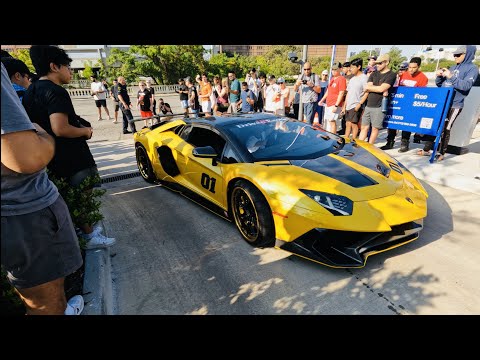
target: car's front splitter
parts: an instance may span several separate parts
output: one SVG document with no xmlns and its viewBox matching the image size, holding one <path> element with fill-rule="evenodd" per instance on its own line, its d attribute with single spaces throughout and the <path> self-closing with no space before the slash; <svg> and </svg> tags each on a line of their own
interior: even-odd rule
<svg viewBox="0 0 480 360">
<path fill-rule="evenodd" d="M 277 239 L 275 247 L 292 253 L 327 266 L 338 268 L 362 268 L 365 264 L 368 256 L 381 252 L 386 251 L 405 244 L 418 238 L 420 232 L 423 228 L 423 219 L 410 222 L 394 226 L 392 226 L 392 230 L 387 232 L 362 232 L 344 231 L 325 229 L 314 229 L 291 242 L 287 242 Z"/>
</svg>

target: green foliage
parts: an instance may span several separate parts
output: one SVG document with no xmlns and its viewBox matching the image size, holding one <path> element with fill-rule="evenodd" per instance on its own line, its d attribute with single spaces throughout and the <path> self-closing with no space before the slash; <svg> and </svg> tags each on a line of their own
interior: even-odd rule
<svg viewBox="0 0 480 360">
<path fill-rule="evenodd" d="M 99 79 L 101 80 L 107 77 L 107 75 L 104 64 L 103 63 L 101 60 L 98 60 L 94 65 L 94 67 L 99 68 L 98 75 Z"/>
<path fill-rule="evenodd" d="M 263 55 L 264 61 L 264 66 L 263 71 L 267 74 L 274 74 L 277 78 L 281 76 L 290 75 L 296 75 L 300 73 L 300 65 L 292 63 L 288 59 L 288 53 L 293 51 L 296 52 L 300 60 L 302 58 L 301 47 L 297 45 L 274 45 L 269 47 L 268 51 Z"/>
<path fill-rule="evenodd" d="M 63 178 L 57 178 L 50 172 L 48 172 L 50 180 L 55 184 L 66 203 L 68 207 L 73 223 L 78 226 L 82 224 L 93 224 L 103 219 L 103 216 L 100 211 L 101 202 L 95 198 L 102 196 L 107 190 L 92 187 L 96 184 L 102 182 L 99 176 L 92 176 L 88 177 L 77 187 L 73 187 Z"/>
<path fill-rule="evenodd" d="M 397 47 L 393 46 L 387 53 L 390 57 L 390 62 L 389 67 L 392 71 L 396 72 L 402 62 L 407 60 L 406 56 L 402 56 L 402 51 Z M 361 58 L 363 61 L 363 68 L 368 67 L 368 56 L 379 56 L 375 51 L 363 50 L 347 59 L 350 61 L 357 58 Z"/>
<path fill-rule="evenodd" d="M 402 51 L 398 48 L 394 46 L 393 46 L 387 54 L 389 54 L 390 58 L 390 62 L 389 67 L 392 71 L 397 72 L 402 62 L 406 61 L 408 59 L 404 56 L 402 56 Z"/>
<path fill-rule="evenodd" d="M 350 61 L 357 58 L 361 58 L 363 61 L 363 68 L 366 68 L 368 65 L 368 57 L 370 56 L 370 52 L 367 50 L 363 50 L 349 58 L 348 61 Z M 373 56 L 375 52 L 373 50 L 372 55 Z"/>
<path fill-rule="evenodd" d="M 428 62 L 422 60 L 421 69 L 421 71 L 426 72 L 433 72 L 436 70 L 437 66 L 437 61 L 435 60 L 431 60 L 427 63 Z M 455 61 L 444 59 L 440 59 L 438 66 L 438 68 L 448 68 L 455 64 Z"/>
<path fill-rule="evenodd" d="M 32 63 L 29 52 L 29 49 L 19 49 L 12 53 L 11 54 L 12 56 L 24 62 L 27 66 L 29 70 L 33 73 L 37 72 L 36 71 Z"/>
<path fill-rule="evenodd" d="M 318 57 L 312 58 L 311 63 L 312 67 L 312 71 L 318 75 L 320 75 L 323 70 L 328 70 L 330 66 L 331 56 L 326 56 L 322 57 Z"/>
<path fill-rule="evenodd" d="M 84 64 L 85 67 L 82 73 L 83 78 L 89 79 L 94 73 L 90 62 L 89 61 L 85 61 Z"/>
<path fill-rule="evenodd" d="M 151 76 L 159 84 L 176 84 L 179 78 L 183 78 L 187 76 L 195 77 L 195 75 L 206 70 L 207 64 L 203 57 L 205 50 L 202 45 L 132 45 L 128 51 L 122 51 L 118 49 L 112 49 L 110 55 L 107 59 L 108 70 L 108 76 L 113 77 L 123 76 L 129 84 L 137 81 L 138 76 Z"/>
</svg>

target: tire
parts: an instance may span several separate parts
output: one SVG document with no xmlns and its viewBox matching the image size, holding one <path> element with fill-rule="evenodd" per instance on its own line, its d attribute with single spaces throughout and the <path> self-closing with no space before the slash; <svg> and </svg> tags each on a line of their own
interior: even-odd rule
<svg viewBox="0 0 480 360">
<path fill-rule="evenodd" d="M 232 216 L 237 228 L 240 232 L 245 240 L 251 245 L 257 247 L 272 247 L 275 243 L 275 228 L 272 213 L 267 201 L 261 192 L 252 184 L 244 180 L 239 180 L 234 185 L 230 197 L 230 201 L 232 212 Z"/>
<path fill-rule="evenodd" d="M 146 181 L 150 183 L 156 183 L 157 179 L 153 171 L 153 168 L 146 151 L 142 145 L 136 145 L 136 156 L 137 166 L 142 177 Z"/>
</svg>

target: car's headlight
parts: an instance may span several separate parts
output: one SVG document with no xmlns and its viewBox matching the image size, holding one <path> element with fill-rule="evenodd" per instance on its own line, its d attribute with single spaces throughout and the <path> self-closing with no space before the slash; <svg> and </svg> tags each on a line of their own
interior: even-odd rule
<svg viewBox="0 0 480 360">
<path fill-rule="evenodd" d="M 326 209 L 336 216 L 347 216 L 352 215 L 353 209 L 353 201 L 344 196 L 338 195 L 315 191 L 303 189 L 298 189 L 302 192 Z"/>
</svg>

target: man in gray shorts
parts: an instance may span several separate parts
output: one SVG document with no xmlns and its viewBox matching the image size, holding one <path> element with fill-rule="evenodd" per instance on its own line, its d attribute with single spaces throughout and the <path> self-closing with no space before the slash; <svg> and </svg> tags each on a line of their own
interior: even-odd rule
<svg viewBox="0 0 480 360">
<path fill-rule="evenodd" d="M 48 178 L 45 167 L 53 157 L 55 149 L 55 141 L 44 129 L 30 121 L 11 84 L 6 70 L 2 63 L 1 68 L 1 246 L 1 266 L 6 270 L 8 279 L 18 292 L 26 307 L 27 314 L 49 315 L 80 314 L 84 306 L 82 295 L 76 295 L 67 302 L 65 297 L 64 278 L 81 267 L 82 259 L 77 237 L 66 205 L 55 186 Z"/>
<path fill-rule="evenodd" d="M 372 124 L 372 130 L 369 139 L 369 144 L 374 144 L 378 134 L 379 130 L 383 128 L 383 120 L 385 115 L 381 109 L 382 98 L 389 95 L 396 80 L 396 75 L 389 67 L 390 57 L 388 54 L 380 55 L 375 62 L 377 69 L 370 74 L 365 90 L 368 94 L 367 103 L 362 119 L 361 134 L 360 132 L 359 140 L 366 140 L 370 126 Z"/>
</svg>

